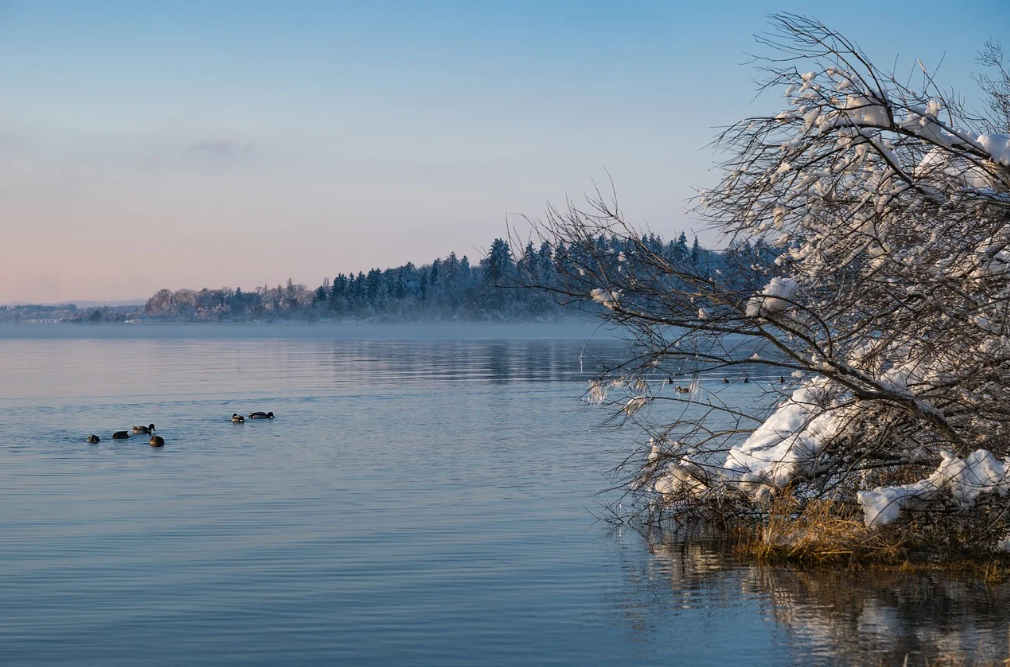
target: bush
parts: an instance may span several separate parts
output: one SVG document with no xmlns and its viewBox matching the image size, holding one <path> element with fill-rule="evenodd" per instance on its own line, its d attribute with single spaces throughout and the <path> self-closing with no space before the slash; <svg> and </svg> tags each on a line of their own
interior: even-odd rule
<svg viewBox="0 0 1010 667">
<path fill-rule="evenodd" d="M 579 250 L 556 291 L 605 306 L 607 320 L 626 331 L 635 343 L 635 357 L 597 378 L 588 397 L 612 405 L 618 419 L 640 424 L 649 432 L 650 443 L 626 463 L 635 509 L 648 517 L 702 518 L 729 527 L 762 522 L 775 537 L 809 534 L 785 526 L 814 526 L 829 533 L 839 527 L 856 546 L 883 528 L 908 544 L 927 534 L 936 542 L 996 549 L 1010 531 L 1010 317 L 1010 82 L 998 45 L 987 45 L 982 60 L 997 74 L 978 78 L 991 103 L 985 115 L 970 114 L 953 94 L 944 94 L 923 66 L 921 86 L 913 89 L 877 67 L 849 40 L 814 20 L 779 14 L 773 32 L 758 39 L 774 53 L 761 61 L 767 89 L 782 89 L 789 105 L 782 112 L 746 119 L 725 130 L 716 141 L 725 158 L 721 183 L 699 196 L 697 212 L 737 244 L 761 242 L 780 251 L 775 264 L 744 267 L 730 277 L 671 262 L 651 250 L 614 204 L 597 197 L 588 208 L 553 209 L 535 225 L 543 238 Z M 719 384 L 700 381 L 716 372 L 767 376 L 765 410 L 722 401 Z M 615 234 L 630 248 L 619 259 L 594 251 L 593 238 Z M 663 380 L 686 384 L 672 395 L 663 391 Z M 671 419 L 662 416 L 671 405 L 682 411 Z M 788 522 L 773 508 L 790 506 Z M 853 518 L 863 520 L 863 531 L 851 530 Z"/>
</svg>

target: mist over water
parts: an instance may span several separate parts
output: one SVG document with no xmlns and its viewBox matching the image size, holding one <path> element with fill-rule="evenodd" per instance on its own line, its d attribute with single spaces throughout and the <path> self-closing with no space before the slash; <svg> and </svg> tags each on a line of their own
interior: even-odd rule
<svg viewBox="0 0 1010 667">
<path fill-rule="evenodd" d="M 635 432 L 596 428 L 606 415 L 579 400 L 599 362 L 621 357 L 624 343 L 581 328 L 567 338 L 550 338 L 548 330 L 454 328 L 422 333 L 341 335 L 335 327 L 22 327 L 0 328 L 0 664 L 246 664 L 713 664 L 900 664 L 907 651 L 918 661 L 968 653 L 1006 657 L 1010 590 L 952 578 L 774 570 L 736 561 L 710 546 L 610 526 L 593 518 L 610 469 L 632 449 Z M 143 435 L 112 442 L 111 432 L 153 422 L 168 444 L 153 450 Z M 278 419 L 231 424 L 230 414 L 271 409 Z M 98 446 L 84 443 L 89 432 L 103 437 Z"/>
<path fill-rule="evenodd" d="M 360 340 L 478 340 L 483 339 L 506 340 L 552 340 L 565 339 L 584 342 L 589 339 L 606 340 L 620 337 L 616 331 L 595 323 L 575 322 L 541 323 L 416 322 L 408 323 L 318 323 L 284 322 L 275 324 L 219 323 L 75 324 L 60 326 L 25 324 L 0 324 L 0 339 L 175 339 L 224 339 L 231 340 L 272 338 L 285 339 Z"/>
</svg>

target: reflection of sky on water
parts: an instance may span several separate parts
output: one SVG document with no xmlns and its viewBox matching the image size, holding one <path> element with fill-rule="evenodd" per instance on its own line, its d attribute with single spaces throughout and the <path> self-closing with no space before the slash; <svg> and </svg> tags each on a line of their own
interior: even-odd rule
<svg viewBox="0 0 1010 667">
<path fill-rule="evenodd" d="M 1005 657 L 1010 592 L 951 577 L 769 569 L 737 562 L 708 546 L 613 530 L 593 518 L 611 467 L 631 451 L 637 432 L 595 428 L 606 413 L 579 400 L 598 363 L 621 357 L 615 341 L 529 340 L 330 339 L 310 337 L 0 339 L 0 663 L 127 664 L 233 663 L 252 664 L 559 664 L 811 664 L 900 664 L 906 651 L 924 660 L 981 649 L 987 657 Z M 168 444 L 154 451 L 141 439 L 112 443 L 109 432 L 153 420 Z M 729 399 L 750 400 L 763 389 L 754 383 L 714 384 Z M 227 416 L 256 409 L 273 410 L 278 420 L 233 425 Z M 98 447 L 83 442 L 90 431 L 104 436 Z"/>
</svg>

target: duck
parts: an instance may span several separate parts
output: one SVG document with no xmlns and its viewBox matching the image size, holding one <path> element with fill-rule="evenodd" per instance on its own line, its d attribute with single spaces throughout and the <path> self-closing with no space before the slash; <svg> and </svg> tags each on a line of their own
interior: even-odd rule
<svg viewBox="0 0 1010 667">
<path fill-rule="evenodd" d="M 779 380 L 781 385 L 785 383 L 785 379 L 784 376 L 780 376 Z"/>
<path fill-rule="evenodd" d="M 244 423 L 244 417 L 235 413 L 234 412 L 231 418 L 231 421 L 235 423 Z"/>
<path fill-rule="evenodd" d="M 249 419 L 274 419 L 274 413 L 270 412 L 263 413 L 265 412 L 257 411 L 259 412 L 253 412 L 249 414 Z"/>
<path fill-rule="evenodd" d="M 730 381 L 727 377 L 723 377 L 721 381 L 725 384 L 729 384 L 730 382 Z"/>
<path fill-rule="evenodd" d="M 112 439 L 128 439 L 130 434 L 126 431 L 119 431 L 112 434 Z"/>
<path fill-rule="evenodd" d="M 149 434 L 153 433 L 156 429 L 153 423 L 148 426 L 133 426 L 132 430 L 134 434 Z"/>
<path fill-rule="evenodd" d="M 164 446 L 165 442 L 163 438 L 156 435 L 152 435 L 149 442 L 152 447 L 160 447 Z"/>
<path fill-rule="evenodd" d="M 744 383 L 749 383 L 749 378 L 745 376 L 743 380 Z"/>
<path fill-rule="evenodd" d="M 100 437 L 94 434 L 92 434 L 87 437 L 87 442 L 91 444 L 96 444 L 100 442 Z"/>
<path fill-rule="evenodd" d="M 675 388 L 678 393 L 690 393 L 691 389 L 689 388 L 678 386 Z"/>
</svg>

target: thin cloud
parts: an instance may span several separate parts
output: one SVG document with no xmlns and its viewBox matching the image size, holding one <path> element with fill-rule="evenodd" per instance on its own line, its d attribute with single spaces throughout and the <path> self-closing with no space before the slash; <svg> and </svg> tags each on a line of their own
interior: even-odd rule
<svg viewBox="0 0 1010 667">
<path fill-rule="evenodd" d="M 240 143 L 230 139 L 208 139 L 192 145 L 190 149 L 192 153 L 218 158 L 233 159 L 249 153 L 254 149 L 255 142 Z"/>
</svg>

